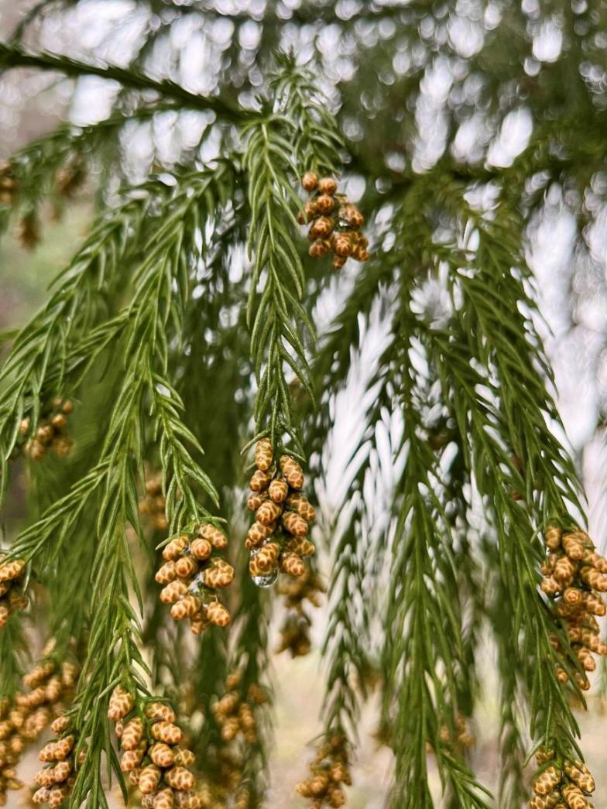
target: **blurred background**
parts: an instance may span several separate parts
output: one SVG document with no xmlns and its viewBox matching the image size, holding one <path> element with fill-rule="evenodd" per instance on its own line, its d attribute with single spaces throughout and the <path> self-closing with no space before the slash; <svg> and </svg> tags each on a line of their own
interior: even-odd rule
<svg viewBox="0 0 607 809">
<path fill-rule="evenodd" d="M 394 44 L 399 36 L 399 15 L 380 15 L 357 26 L 352 23 L 365 4 L 339 1 L 334 8 L 343 24 L 322 25 L 322 4 L 302 22 L 297 11 L 317 6 L 293 1 L 274 4 L 276 14 L 285 20 L 275 44 L 295 45 L 302 56 L 318 49 L 324 62 L 323 87 L 335 101 L 335 88 L 358 70 L 370 71 L 388 93 L 397 80 L 415 77 L 417 88 L 407 112 L 414 123 L 410 163 L 415 172 L 434 165 L 448 149 L 453 157 L 474 165 L 508 166 L 528 145 L 533 133 L 533 116 L 521 91 L 520 101 L 489 110 L 474 82 L 483 83 L 482 73 L 466 68 L 498 26 L 508 26 L 509 3 L 457 2 L 439 27 L 435 3 L 432 15 L 419 14 L 419 40 Z M 591 533 L 600 549 L 605 552 L 607 455 L 601 414 L 607 389 L 606 205 L 596 203 L 585 229 L 584 251 L 579 247 L 577 214 L 566 187 L 551 186 L 530 226 L 528 258 L 537 278 L 537 292 L 545 322 L 540 325 L 555 370 L 558 401 L 571 446 L 580 463 L 588 495 Z M 156 75 L 173 75 L 192 92 L 213 93 L 220 79 L 224 56 L 237 41 L 243 88 L 238 100 L 244 104 L 262 80 L 256 71 L 256 51 L 263 35 L 264 1 L 185 4 L 193 13 L 173 16 L 161 3 L 138 3 L 127 0 L 85 0 L 55 19 L 52 14 L 25 34 L 24 42 L 89 61 L 97 57 L 123 66 L 129 62 L 156 16 L 167 30 L 148 57 Z M 26 320 L 44 299 L 49 281 L 63 268 L 86 235 L 94 212 L 98 177 L 93 176 L 68 207 L 45 211 L 42 243 L 27 252 L 12 232 L 0 242 L 0 330 L 16 327 Z M 0 156 L 4 158 L 65 120 L 82 127 L 108 117 L 118 84 L 90 77 L 70 82 L 54 75 L 17 70 L 0 77 Z M 305 774 L 306 747 L 319 731 L 321 661 L 319 651 L 325 621 L 323 608 L 316 611 L 311 655 L 292 661 L 284 654 L 274 656 L 276 731 L 268 809 L 303 806 L 292 787 Z M 169 165 L 198 142 L 209 123 L 201 113 L 168 113 L 122 128 L 118 142 L 124 174 L 130 183 L 142 182 L 155 165 Z M 383 807 L 391 755 L 375 741 L 374 709 L 371 703 L 360 724 L 360 742 L 349 801 L 353 809 Z M 521 12 L 531 49 L 526 62 L 515 52 L 510 55 L 521 75 L 533 77 L 562 57 L 564 34 L 556 4 L 541 12 L 539 2 L 523 0 Z M 494 654 L 488 641 L 482 657 L 484 699 L 473 726 L 476 744 L 469 755 L 481 782 L 493 788 L 497 780 L 498 697 L 493 679 Z M 349 388 L 336 404 L 336 421 L 340 426 L 331 471 L 337 492 L 356 419 L 360 379 L 369 375 L 383 335 L 379 313 L 371 322 L 369 344 L 356 363 Z M 590 698 L 591 711 L 579 715 L 587 763 L 597 776 L 598 792 L 607 796 L 607 771 L 603 739 L 607 723 L 598 686 Z M 5 41 L 37 2 L 0 0 L 0 38 Z M 451 125 L 455 93 L 467 76 L 472 111 Z M 396 144 L 385 144 L 380 153 L 389 171 L 402 171 L 405 159 Z M 364 188 L 354 170 L 348 176 L 348 192 L 364 206 Z M 346 134 L 356 142 L 365 136 L 359 120 L 345 117 Z M 510 69 L 503 51 L 495 51 L 488 75 Z M 201 159 L 211 159 L 219 146 L 211 131 L 201 148 Z M 369 48 L 369 57 L 361 62 L 353 56 L 360 46 Z M 316 315 L 327 320 L 332 312 L 330 299 Z M 362 94 L 352 102 L 371 108 L 374 100 Z M 330 511 L 339 495 L 325 494 L 324 508 Z M 596 809 L 607 809 L 607 798 L 595 800 Z M 391 8 L 407 10 L 409 3 L 390 3 Z M 392 115 L 402 114 L 396 95 Z M 208 17 L 203 13 L 207 6 L 219 12 Z M 36 765 L 29 757 L 24 775 Z M 387 4 L 375 3 L 368 6 L 380 11 Z M 11 507 L 18 517 L 19 499 Z M 606 184 L 605 174 L 595 182 Z"/>
</svg>

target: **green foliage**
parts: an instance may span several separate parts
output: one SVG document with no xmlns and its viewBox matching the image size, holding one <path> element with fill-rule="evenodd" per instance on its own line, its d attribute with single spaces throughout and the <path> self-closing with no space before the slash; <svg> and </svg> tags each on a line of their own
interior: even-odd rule
<svg viewBox="0 0 607 809">
<path fill-rule="evenodd" d="M 68 806 L 103 807 L 106 767 L 124 785 L 106 712 L 111 690 L 118 684 L 141 694 L 165 692 L 188 707 L 199 770 L 211 777 L 221 731 L 211 712 L 231 670 L 243 672 L 242 688 L 270 682 L 269 619 L 272 598 L 249 581 L 242 551 L 242 446 L 263 436 L 309 463 L 324 493 L 339 485 L 341 496 L 322 502 L 330 587 L 323 655 L 327 664 L 322 731 L 341 733 L 355 746 L 361 709 L 373 683 L 381 682 L 381 736 L 395 754 L 391 806 L 433 807 L 436 769 L 446 805 L 466 809 L 491 804 L 457 735 L 461 721 L 472 723 L 480 694 L 478 652 L 485 634 L 495 637 L 501 695 L 500 772 L 496 804 L 514 807 L 526 799 L 526 758 L 538 744 L 554 747 L 559 758 L 577 758 L 579 730 L 570 704 L 582 696 L 574 678 L 581 666 L 548 600 L 539 589 L 547 525 L 584 526 L 584 505 L 578 471 L 563 439 L 533 278 L 527 263 L 532 229 L 556 191 L 575 215 L 575 243 L 581 251 L 604 202 L 604 92 L 595 76 L 606 68 L 600 33 L 605 10 L 553 3 L 541 10 L 509 4 L 372 4 L 267 4 L 260 27 L 248 14 L 209 4 L 136 3 L 146 23 L 138 46 L 116 64 L 25 48 L 38 24 L 64 19 L 77 1 L 36 3 L 0 53 L 0 71 L 27 68 L 79 81 L 88 75 L 118 83 L 111 115 L 87 126 L 62 125 L 15 153 L 4 172 L 14 198 L 0 205 L 0 224 L 43 222 L 47 205 L 69 205 L 65 173 L 98 190 L 96 219 L 73 259 L 52 283 L 47 302 L 20 331 L 2 333 L 0 381 L 0 501 L 8 497 L 23 462 L 20 424 L 27 418 L 34 433 L 48 404 L 56 395 L 74 400 L 75 454 L 65 463 L 49 459 L 31 473 L 31 520 L 7 544 L 11 556 L 26 561 L 33 621 L 56 639 L 59 658 L 75 640 L 82 671 L 71 715 L 85 755 Z M 239 573 L 228 597 L 235 621 L 230 633 L 211 628 L 193 646 L 158 603 L 153 573 L 164 540 L 201 522 L 224 523 L 231 525 L 230 557 Z M 326 261 L 309 261 L 301 221 L 300 179 L 306 171 L 335 175 L 359 193 L 373 250 L 369 264 L 336 277 Z M 134 123 L 186 125 L 202 114 L 204 133 L 157 160 L 145 182 L 131 187 L 126 141 Z M 347 397 L 368 341 L 381 345 L 375 367 L 363 369 L 362 421 L 338 450 L 345 473 L 337 483 L 329 474 L 338 397 Z M 182 55 L 171 49 L 174 27 L 184 20 L 208 39 L 208 93 L 191 90 Z M 13 615 L 0 635 L 0 694 L 14 694 L 28 656 L 22 616 Z M 243 749 L 242 782 L 263 805 L 271 740 L 269 708 L 261 707 L 258 740 Z M 524 102 L 530 113 L 531 136 L 499 167 L 487 148 L 511 113 L 520 113 Z M 147 475 L 160 472 L 168 529 L 150 531 L 137 506 Z M 563 41 L 555 60 L 536 57 L 542 25 Z M 475 122 L 479 145 L 463 158 L 458 134 Z M 309 66 L 279 49 L 287 42 L 308 55 Z M 463 56 L 461 22 L 478 49 Z M 570 674 L 567 687 L 556 676 L 559 667 Z M 232 47 L 220 46 L 229 27 Z"/>
</svg>

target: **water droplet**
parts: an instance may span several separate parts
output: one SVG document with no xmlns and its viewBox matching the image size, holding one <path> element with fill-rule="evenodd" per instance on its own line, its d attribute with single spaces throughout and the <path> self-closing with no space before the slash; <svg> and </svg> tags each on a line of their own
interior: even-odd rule
<svg viewBox="0 0 607 809">
<path fill-rule="evenodd" d="M 269 575 L 263 576 L 253 576 L 252 581 L 258 586 L 263 588 L 267 588 L 273 585 L 277 581 L 278 575 L 278 570 L 276 567 Z"/>
<path fill-rule="evenodd" d="M 202 572 L 197 574 L 188 588 L 189 592 L 195 595 L 200 595 L 203 590 L 204 580 L 204 573 Z"/>
</svg>

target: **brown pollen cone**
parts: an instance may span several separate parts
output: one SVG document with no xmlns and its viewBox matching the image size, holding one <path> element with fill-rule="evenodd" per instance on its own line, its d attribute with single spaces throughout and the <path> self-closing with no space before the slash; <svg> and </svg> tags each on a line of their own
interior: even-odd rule
<svg viewBox="0 0 607 809">
<path fill-rule="evenodd" d="M 255 446 L 255 461 L 256 469 L 250 480 L 251 494 L 246 505 L 256 516 L 246 536 L 245 546 L 250 552 L 249 570 L 254 582 L 261 586 L 268 586 L 276 580 L 279 570 L 294 577 L 303 576 L 306 571 L 305 558 L 314 554 L 314 545 L 307 537 L 310 522 L 315 518 L 315 510 L 301 491 L 304 484 L 304 474 L 297 460 L 286 452 L 281 453 L 277 464 L 271 440 L 263 437 Z"/>
<path fill-rule="evenodd" d="M 595 782 L 590 772 L 583 762 L 577 759 L 557 758 L 555 750 L 550 747 L 539 748 L 536 757 L 539 770 L 532 783 L 533 796 L 528 803 L 529 809 L 543 809 L 565 807 L 565 809 L 591 809 L 592 805 L 587 798 L 595 791 Z"/>
<path fill-rule="evenodd" d="M 540 585 L 542 592 L 550 599 L 556 621 L 562 625 L 566 631 L 573 651 L 583 671 L 575 671 L 573 675 L 578 686 L 583 690 L 588 690 L 590 684 L 584 672 L 591 671 L 597 667 L 593 656 L 607 654 L 607 646 L 599 639 L 599 627 L 595 617 L 607 613 L 607 607 L 600 593 L 607 591 L 607 561 L 597 553 L 589 536 L 583 530 L 563 531 L 560 527 L 552 525 L 546 529 L 544 536 L 548 554 L 542 566 L 543 578 Z M 560 666 L 557 672 L 558 679 L 565 684 L 571 676 L 564 667 Z M 560 638 L 556 634 L 550 638 L 556 651 L 562 651 Z"/>
<path fill-rule="evenodd" d="M 41 406 L 40 414 L 34 431 L 30 417 L 23 418 L 19 426 L 19 437 L 17 445 L 19 451 L 32 461 L 42 461 L 51 450 L 59 458 L 65 458 L 70 454 L 74 443 L 68 432 L 68 416 L 75 410 L 72 400 L 56 397 Z"/>
<path fill-rule="evenodd" d="M 27 607 L 27 599 L 24 594 L 22 584 L 25 572 L 25 561 L 18 559 L 7 559 L 5 555 L 0 554 L 0 632 L 6 624 L 11 614 L 24 609 Z"/>
<path fill-rule="evenodd" d="M 279 593 L 284 596 L 285 616 L 280 631 L 280 642 L 276 650 L 279 653 L 288 650 L 292 657 L 299 657 L 307 655 L 311 649 L 310 630 L 312 622 L 306 609 L 307 603 L 315 607 L 320 607 L 324 588 L 318 574 L 306 567 L 302 576 L 298 578 L 287 577 L 279 584 Z"/>
<path fill-rule="evenodd" d="M 302 179 L 302 186 L 310 196 L 304 207 L 305 212 L 298 217 L 300 224 L 309 224 L 308 237 L 312 243 L 308 253 L 314 258 L 322 258 L 333 252 L 332 266 L 336 269 L 343 267 L 349 256 L 362 263 L 369 259 L 368 240 L 359 232 L 364 223 L 364 218 L 356 205 L 349 201 L 345 194 L 339 194 L 337 181 L 332 177 L 319 177 L 313 172 L 307 172 Z"/>
<path fill-rule="evenodd" d="M 116 733 L 119 739 L 121 751 L 120 767 L 132 785 L 138 787 L 141 794 L 141 806 L 147 809 L 158 809 L 187 806 L 191 809 L 201 809 L 202 803 L 196 791 L 197 785 L 196 779 L 190 769 L 196 758 L 184 740 L 184 733 L 176 723 L 175 711 L 167 704 L 157 701 L 139 703 L 133 694 L 118 686 L 111 695 L 107 717 L 116 722 Z"/>
<path fill-rule="evenodd" d="M 211 626 L 227 627 L 231 621 L 230 613 L 218 598 L 218 591 L 229 586 L 234 578 L 234 568 L 217 553 L 227 548 L 228 538 L 218 526 L 210 522 L 203 522 L 192 532 L 184 532 L 174 537 L 164 546 L 162 554 L 163 562 L 155 576 L 157 583 L 163 586 L 159 596 L 162 602 L 171 605 L 170 612 L 173 619 L 179 621 L 188 619 L 192 633 L 199 635 Z"/>
<path fill-rule="evenodd" d="M 316 755 L 310 766 L 310 773 L 308 778 L 298 784 L 295 789 L 300 796 L 310 799 L 310 809 L 320 809 L 325 806 L 338 808 L 345 805 L 346 799 L 343 787 L 351 785 L 350 758 L 348 744 L 344 735 L 338 731 L 328 733 L 324 740 L 318 745 Z"/>
</svg>

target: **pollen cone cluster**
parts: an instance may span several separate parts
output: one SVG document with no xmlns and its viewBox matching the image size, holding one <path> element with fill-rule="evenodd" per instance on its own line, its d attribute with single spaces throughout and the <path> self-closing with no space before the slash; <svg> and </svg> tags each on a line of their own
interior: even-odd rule
<svg viewBox="0 0 607 809">
<path fill-rule="evenodd" d="M 23 728 L 28 739 L 35 739 L 51 720 L 60 715 L 72 699 L 78 676 L 78 669 L 74 664 L 67 661 L 60 663 L 50 657 L 42 661 L 23 677 L 23 685 L 29 690 L 15 696 L 17 707 L 23 709 L 25 716 Z M 43 651 L 43 655 L 51 655 L 53 648 L 52 641 Z"/>
<path fill-rule="evenodd" d="M 37 424 L 35 434 L 31 435 L 31 421 L 28 417 L 23 419 L 19 428 L 22 439 L 23 452 L 32 460 L 41 462 L 47 453 L 50 449 L 59 457 L 63 458 L 69 456 L 74 442 L 69 436 L 66 430 L 69 415 L 73 412 L 74 406 L 70 400 L 63 400 L 59 397 L 52 400 L 51 404 L 43 410 Z"/>
<path fill-rule="evenodd" d="M 17 224 L 16 235 L 22 247 L 28 250 L 33 250 L 39 243 L 41 239 L 41 233 L 40 220 L 36 211 L 31 210 L 21 217 Z"/>
<path fill-rule="evenodd" d="M 360 262 L 368 261 L 368 239 L 358 232 L 365 220 L 357 207 L 347 199 L 346 195 L 337 193 L 338 183 L 331 177 L 318 178 L 314 172 L 307 172 L 302 179 L 303 188 L 311 195 L 305 206 L 305 214 L 300 215 L 299 220 L 301 224 L 310 224 L 308 237 L 312 243 L 309 250 L 311 256 L 317 258 L 333 253 L 332 266 L 337 269 L 343 267 L 349 256 Z"/>
<path fill-rule="evenodd" d="M 543 749 L 539 751 L 536 757 L 538 765 L 544 768 L 536 777 L 533 783 L 534 796 L 529 803 L 529 809 L 593 809 L 593 804 L 587 799 L 595 789 L 595 782 L 588 768 L 579 760 L 564 760 L 561 765 L 556 763 L 554 750 Z"/>
<path fill-rule="evenodd" d="M 0 806 L 6 806 L 8 799 L 7 792 L 21 789 L 23 785 L 17 778 L 16 766 L 20 759 L 25 743 L 17 726 L 13 721 L 12 715 L 15 709 L 10 698 L 6 697 L 0 700 Z M 21 715 L 17 714 L 17 723 L 21 722 Z"/>
<path fill-rule="evenodd" d="M 210 773 L 202 783 L 198 791 L 201 809 L 251 809 L 259 804 L 255 802 L 254 795 L 251 789 L 242 783 L 244 766 L 242 752 L 234 749 L 231 743 L 226 743 L 213 750 L 207 750 L 209 769 Z"/>
<path fill-rule="evenodd" d="M 250 481 L 251 494 L 246 505 L 255 513 L 255 521 L 248 531 L 245 546 L 250 552 L 249 570 L 254 582 L 260 586 L 268 586 L 276 581 L 279 570 L 295 577 L 304 575 L 306 568 L 303 559 L 314 554 L 315 550 L 313 543 L 308 539 L 309 524 L 315 517 L 314 509 L 302 492 L 304 477 L 301 467 L 294 458 L 287 454 L 282 454 L 276 466 L 272 444 L 267 437 L 256 443 L 255 462 L 257 468 Z"/>
<path fill-rule="evenodd" d="M 26 608 L 28 602 L 23 593 L 22 588 L 22 582 L 25 569 L 25 561 L 17 559 L 3 561 L 6 555 L 0 555 L 0 630 L 5 626 L 11 614 L 18 611 Z"/>
<path fill-rule="evenodd" d="M 75 734 L 71 731 L 68 716 L 62 715 L 53 721 L 51 728 L 56 738 L 45 746 L 39 754 L 39 759 L 46 765 L 34 775 L 34 783 L 38 788 L 31 798 L 35 805 L 47 805 L 51 807 L 59 807 L 63 805 L 73 786 L 75 779 L 75 753 L 76 739 Z M 81 751 L 82 757 L 85 751 Z"/>
<path fill-rule="evenodd" d="M 198 793 L 201 803 L 201 809 L 225 809 L 229 802 L 231 794 L 235 792 L 241 779 L 242 773 L 242 766 L 240 757 L 226 747 L 221 747 L 212 758 L 213 768 L 213 775 L 202 780 Z"/>
<path fill-rule="evenodd" d="M 18 184 L 13 172 L 11 165 L 7 161 L 0 164 L 0 206 L 12 207 L 17 199 L 18 191 Z"/>
<path fill-rule="evenodd" d="M 81 188 L 86 178 L 86 168 L 83 160 L 76 156 L 71 162 L 59 168 L 56 173 L 55 178 L 55 183 L 58 193 L 63 197 L 70 200 L 76 192 Z"/>
<path fill-rule="evenodd" d="M 305 574 L 299 578 L 283 581 L 279 587 L 279 591 L 284 597 L 286 612 L 284 620 L 280 630 L 280 642 L 277 648 L 278 653 L 288 650 L 293 658 L 307 655 L 311 649 L 310 630 L 312 621 L 306 610 L 306 601 L 315 607 L 319 607 L 324 589 L 320 578 L 314 571 L 307 569 Z"/>
<path fill-rule="evenodd" d="M 474 746 L 475 742 L 474 736 L 470 730 L 464 716 L 458 715 L 455 720 L 455 727 L 453 733 L 449 728 L 445 726 L 440 729 L 440 740 L 446 744 L 450 744 L 460 749 L 465 749 Z"/>
<path fill-rule="evenodd" d="M 6 805 L 6 789 L 18 789 L 21 785 L 15 777 L 15 771 L 26 745 L 36 740 L 54 718 L 58 716 L 72 699 L 77 673 L 76 667 L 66 661 L 61 665 L 49 659 L 35 666 L 23 679 L 24 689 L 13 698 L 0 700 L 0 806 Z"/>
<path fill-rule="evenodd" d="M 164 586 L 160 594 L 161 601 L 171 605 L 171 616 L 176 620 L 189 619 L 192 633 L 199 635 L 211 625 L 226 627 L 231 621 L 230 613 L 218 599 L 217 590 L 227 587 L 233 581 L 234 569 L 227 561 L 215 555 L 213 551 L 221 551 L 227 547 L 228 541 L 223 531 L 210 523 L 202 523 L 195 533 L 183 533 L 173 539 L 164 547 L 163 554 L 164 563 L 156 573 L 156 581 Z"/>
<path fill-rule="evenodd" d="M 257 804 L 253 803 L 252 792 L 246 787 L 237 787 L 231 790 L 227 790 L 222 786 L 215 782 L 205 781 L 199 792 L 201 809 L 232 809 L 250 809 Z M 220 781 L 219 773 L 226 773 L 224 766 L 220 763 L 218 773 L 218 781 Z"/>
<path fill-rule="evenodd" d="M 544 577 L 541 583 L 541 590 L 553 599 L 556 613 L 566 626 L 570 642 L 584 672 L 593 671 L 596 667 L 594 654 L 607 655 L 607 645 L 600 640 L 597 618 L 607 613 L 607 607 L 600 594 L 607 591 L 607 560 L 595 552 L 594 546 L 589 536 L 581 530 L 565 532 L 555 526 L 545 532 L 545 539 L 549 554 L 542 568 Z M 591 686 L 586 674 L 576 670 L 574 676 L 579 687 L 585 691 Z M 558 677 L 564 683 L 568 681 L 569 675 L 563 668 L 559 668 Z M 559 637 L 554 635 L 551 640 L 555 648 L 560 649 Z"/>
<path fill-rule="evenodd" d="M 242 685 L 243 678 L 241 671 L 234 671 L 227 676 L 225 684 L 226 693 L 212 708 L 215 719 L 220 730 L 220 739 L 218 743 L 210 745 L 206 752 L 205 767 L 206 774 L 198 792 L 201 802 L 201 809 L 248 809 L 260 805 L 256 802 L 254 790 L 249 783 L 243 783 L 245 766 L 249 751 L 247 745 L 257 742 L 257 721 L 255 717 L 256 708 L 267 701 L 266 692 L 254 683 L 246 690 Z"/>
<path fill-rule="evenodd" d="M 145 495 L 140 500 L 138 506 L 140 514 L 147 516 L 150 520 L 155 530 L 160 531 L 166 531 L 168 527 L 168 521 L 165 513 L 166 501 L 162 492 L 162 478 L 161 474 L 154 474 L 147 478 L 145 485 Z"/>
<path fill-rule="evenodd" d="M 243 776 L 243 762 L 242 755 L 232 749 L 230 745 L 225 745 L 216 750 L 209 763 L 212 763 L 213 774 L 204 780 L 198 792 L 201 802 L 201 809 L 251 809 L 254 805 L 252 791 L 241 783 Z"/>
<path fill-rule="evenodd" d="M 345 805 L 346 801 L 343 786 L 352 784 L 349 766 L 349 754 L 347 741 L 341 733 L 335 733 L 328 736 L 319 746 L 315 758 L 310 766 L 310 775 L 308 779 L 299 783 L 296 787 L 298 794 L 305 798 L 311 798 L 310 809 L 320 809 L 325 806 L 332 807 L 340 807 Z"/>
<path fill-rule="evenodd" d="M 255 708 L 267 702 L 267 696 L 264 689 L 255 683 L 250 684 L 245 692 L 241 685 L 242 677 L 239 672 L 232 672 L 226 680 L 226 693 L 213 707 L 214 716 L 221 730 L 221 737 L 224 742 L 229 743 L 241 737 L 248 744 L 255 744 L 257 740 L 257 721 L 255 715 Z"/>
<path fill-rule="evenodd" d="M 168 705 L 158 702 L 149 703 L 142 714 L 137 710 L 134 696 L 118 686 L 111 695 L 107 718 L 116 723 L 116 730 L 122 752 L 120 763 L 121 770 L 128 775 L 129 783 L 140 791 L 142 809 L 201 809 L 200 799 L 196 793 L 196 780 L 190 768 L 195 759 L 194 753 L 184 744 L 184 734 L 175 721 L 175 713 Z"/>
</svg>

